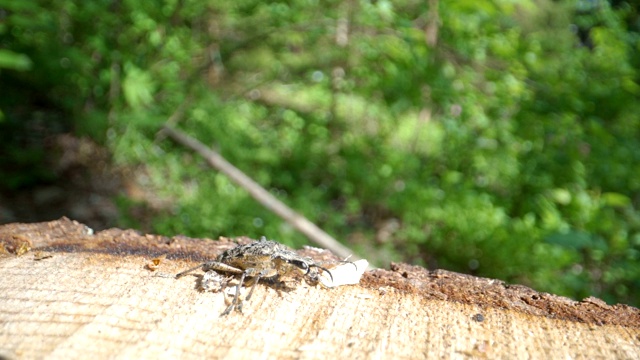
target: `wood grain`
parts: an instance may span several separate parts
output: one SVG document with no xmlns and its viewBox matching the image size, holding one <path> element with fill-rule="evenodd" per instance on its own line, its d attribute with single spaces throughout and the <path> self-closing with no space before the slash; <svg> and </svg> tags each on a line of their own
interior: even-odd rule
<svg viewBox="0 0 640 360">
<path fill-rule="evenodd" d="M 243 314 L 233 313 L 225 317 L 219 317 L 226 306 L 222 293 L 203 293 L 196 289 L 200 275 L 189 275 L 177 280 L 160 274 L 174 274 L 194 264 L 200 256 L 195 249 L 205 242 L 184 238 L 160 239 L 155 246 L 148 241 L 152 237 L 118 229 L 90 235 L 78 224 L 63 218 L 62 223 L 28 224 L 19 230 L 0 227 L 0 243 L 17 236 L 31 241 L 33 250 L 21 256 L 6 253 L 0 259 L 0 357 L 20 359 L 49 358 L 131 359 L 135 358 L 288 359 L 325 359 L 518 358 L 627 359 L 640 358 L 640 327 L 567 321 L 484 304 L 429 298 L 422 293 L 406 291 L 393 284 L 377 283 L 373 286 L 346 286 L 334 289 L 322 289 L 303 284 L 290 292 L 281 292 L 264 285 L 258 285 L 251 301 L 245 304 Z M 132 241 L 139 241 L 139 249 L 147 248 L 148 254 L 137 253 L 116 239 L 126 236 Z M 169 253 L 156 271 L 149 270 L 146 265 L 159 253 Z M 52 257 L 36 260 L 36 251 L 45 251 Z M 224 249 L 232 244 L 223 241 L 214 243 Z M 102 251 L 110 247 L 121 251 Z M 178 250 L 173 253 L 167 250 L 172 247 Z"/>
</svg>

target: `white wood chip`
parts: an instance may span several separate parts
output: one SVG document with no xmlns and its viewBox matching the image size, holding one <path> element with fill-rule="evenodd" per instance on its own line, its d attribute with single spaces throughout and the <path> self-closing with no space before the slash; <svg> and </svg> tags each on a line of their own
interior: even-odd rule
<svg viewBox="0 0 640 360">
<path fill-rule="evenodd" d="M 330 277 L 328 273 L 324 272 L 319 276 L 320 282 L 323 286 L 330 288 L 346 285 L 358 284 L 364 272 L 367 268 L 369 264 L 367 260 L 362 259 L 354 262 L 346 262 L 339 265 L 334 268 L 328 269 L 332 275 Z"/>
</svg>

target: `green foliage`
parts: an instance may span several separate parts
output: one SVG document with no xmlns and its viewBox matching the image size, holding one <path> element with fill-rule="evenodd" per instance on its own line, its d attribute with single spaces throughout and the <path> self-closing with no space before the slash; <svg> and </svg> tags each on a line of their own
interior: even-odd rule
<svg viewBox="0 0 640 360">
<path fill-rule="evenodd" d="M 68 0 L 0 3 L 9 15 L 0 32 L 1 92 L 22 88 L 45 94 L 50 106 L 68 114 L 75 130 L 104 140 L 118 164 L 144 165 L 146 186 L 161 204 L 150 224 L 154 232 L 208 237 L 263 234 L 291 243 L 303 243 L 301 236 L 251 199 L 247 193 L 172 142 L 155 139 L 160 126 L 185 103 L 179 126 L 212 147 L 281 199 L 330 232 L 376 261 L 403 260 L 528 284 L 542 290 L 579 298 L 594 294 L 608 300 L 639 304 L 640 254 L 640 116 L 640 29 L 632 27 L 639 12 L 627 5 L 614 9 L 607 2 L 411 1 L 286 2 L 242 1 L 167 1 L 161 4 L 136 0 L 78 3 Z M 15 123 L 18 112 L 5 100 L 0 106 Z M 133 200 L 121 198 L 123 214 L 138 205 Z"/>
</svg>

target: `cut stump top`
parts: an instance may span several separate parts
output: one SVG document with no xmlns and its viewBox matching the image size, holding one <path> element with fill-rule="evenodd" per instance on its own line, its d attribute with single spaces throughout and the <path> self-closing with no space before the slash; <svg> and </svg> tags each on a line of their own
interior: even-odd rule
<svg viewBox="0 0 640 360">
<path fill-rule="evenodd" d="M 142 234 L 132 230 L 110 229 L 95 234 L 85 225 L 63 218 L 53 222 L 28 224 L 9 224 L 0 227 L 0 358 L 36 358 L 47 356 L 54 358 L 149 358 L 159 356 L 187 358 L 346 358 L 421 358 L 450 357 L 521 358 L 525 355 L 534 358 L 640 358 L 640 310 L 626 305 L 609 305 L 594 297 L 578 301 L 532 290 L 528 287 L 441 270 L 432 271 L 416 266 L 392 263 L 389 270 L 376 269 L 365 273 L 359 285 L 327 289 L 312 287 L 303 282 L 292 291 L 286 292 L 264 285 L 259 285 L 241 313 L 219 317 L 226 306 L 224 294 L 197 291 L 201 271 L 176 280 L 161 274 L 174 274 L 251 239 L 241 238 L 206 241 L 179 236 L 170 237 Z M 307 249 L 299 251 L 320 261 L 336 259 L 329 253 Z"/>
</svg>

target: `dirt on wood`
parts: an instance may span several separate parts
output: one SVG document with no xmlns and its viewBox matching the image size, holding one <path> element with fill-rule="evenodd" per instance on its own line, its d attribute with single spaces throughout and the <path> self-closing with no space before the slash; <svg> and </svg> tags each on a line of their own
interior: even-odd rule
<svg viewBox="0 0 640 360">
<path fill-rule="evenodd" d="M 55 354 L 65 357 L 83 354 L 85 342 L 101 341 L 101 346 L 92 347 L 94 358 L 145 354 L 149 356 L 172 354 L 179 357 L 288 358 L 367 358 L 385 356 L 397 358 L 450 357 L 514 358 L 523 353 L 548 358 L 626 358 L 640 356 L 640 309 L 625 305 L 609 305 L 594 297 L 578 301 L 499 281 L 441 270 L 432 271 L 416 266 L 391 263 L 390 268 L 366 271 L 359 285 L 327 290 L 303 287 L 287 297 L 266 286 L 259 286 L 244 314 L 231 314 L 225 318 L 219 317 L 223 304 L 212 294 L 196 291 L 198 274 L 177 280 L 169 276 L 200 262 L 210 260 L 223 251 L 254 240 L 247 238 L 192 239 L 182 236 L 167 237 L 140 233 L 132 230 L 110 229 L 96 233 L 81 223 L 63 218 L 53 222 L 0 225 L 0 294 L 0 352 L 0 356 L 26 358 Z M 321 263 L 339 260 L 330 252 L 306 247 L 298 252 Z M 159 277 L 164 272 L 170 277 Z"/>
</svg>

